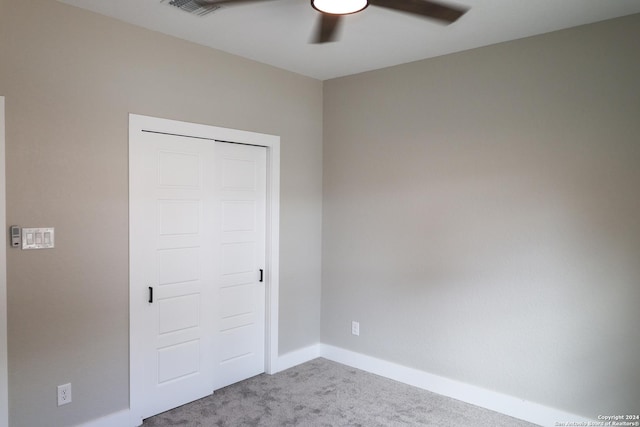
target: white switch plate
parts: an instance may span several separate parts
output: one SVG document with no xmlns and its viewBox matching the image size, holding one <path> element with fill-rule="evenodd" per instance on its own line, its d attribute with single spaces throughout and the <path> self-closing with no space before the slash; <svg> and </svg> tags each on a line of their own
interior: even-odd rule
<svg viewBox="0 0 640 427">
<path fill-rule="evenodd" d="M 22 228 L 22 250 L 41 249 L 47 249 L 54 248 L 55 243 L 54 230 L 53 226 L 46 228 Z"/>
</svg>

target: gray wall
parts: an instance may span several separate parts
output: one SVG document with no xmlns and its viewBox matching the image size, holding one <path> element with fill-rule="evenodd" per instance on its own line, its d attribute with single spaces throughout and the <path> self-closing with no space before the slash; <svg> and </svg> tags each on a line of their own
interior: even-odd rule
<svg viewBox="0 0 640 427">
<path fill-rule="evenodd" d="M 326 82 L 321 82 L 117 22 L 52 1 L 0 2 L 0 94 L 7 96 L 7 223 L 25 226 L 56 226 L 55 251 L 8 251 L 10 414 L 12 427 L 67 426 L 128 408 L 128 280 L 127 129 L 129 112 L 280 135 L 282 139 L 280 354 L 316 343 L 320 336 L 320 242 L 323 228 L 322 341 L 587 416 L 636 412 L 640 398 L 639 325 L 640 241 L 639 160 L 640 62 L 633 42 L 640 38 L 640 16 L 622 19 Z M 55 386 L 72 381 L 74 402 L 58 409 L 55 405 Z M 362 322 L 359 339 L 349 334 L 351 319 Z M 324 201 L 322 197 L 322 155 L 325 159 Z M 323 95 L 325 146 L 323 150 Z"/>
<path fill-rule="evenodd" d="M 640 398 L 640 134 L 640 15 L 615 20 L 324 82 L 324 155 L 322 333 L 323 342 L 582 415 L 638 413 Z M 350 335 L 350 320 L 360 320 L 360 337 Z"/>
<path fill-rule="evenodd" d="M 131 26 L 52 1 L 0 2 L 0 94 L 6 95 L 7 223 L 16 225 L 56 227 L 56 249 L 44 251 L 8 250 L 8 290 L 10 418 L 12 427 L 67 426 L 128 408 L 128 112 L 272 134 L 281 136 L 281 236 L 280 354 L 319 341 L 322 121 L 322 82 Z M 56 385 L 73 383 L 73 403 L 56 408 Z"/>
</svg>

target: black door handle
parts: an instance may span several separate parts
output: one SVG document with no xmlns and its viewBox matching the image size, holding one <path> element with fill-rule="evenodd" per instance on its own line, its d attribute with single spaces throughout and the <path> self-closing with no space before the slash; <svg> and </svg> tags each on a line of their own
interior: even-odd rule
<svg viewBox="0 0 640 427">
<path fill-rule="evenodd" d="M 148 287 L 149 291 L 149 298 L 148 302 L 151 303 L 153 303 L 153 287 L 149 286 L 151 287 Z"/>
<path fill-rule="evenodd" d="M 263 280 L 264 270 L 262 269 L 258 270 L 260 271 L 260 275 L 259 282 L 263 282 Z"/>
</svg>

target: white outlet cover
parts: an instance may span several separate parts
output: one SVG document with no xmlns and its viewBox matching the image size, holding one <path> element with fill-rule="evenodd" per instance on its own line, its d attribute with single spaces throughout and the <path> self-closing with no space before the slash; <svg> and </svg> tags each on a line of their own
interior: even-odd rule
<svg viewBox="0 0 640 427">
<path fill-rule="evenodd" d="M 58 406 L 61 406 L 66 404 L 71 403 L 72 399 L 71 390 L 71 385 L 72 384 L 68 383 L 63 385 L 59 385 L 57 388 L 57 396 Z"/>
</svg>

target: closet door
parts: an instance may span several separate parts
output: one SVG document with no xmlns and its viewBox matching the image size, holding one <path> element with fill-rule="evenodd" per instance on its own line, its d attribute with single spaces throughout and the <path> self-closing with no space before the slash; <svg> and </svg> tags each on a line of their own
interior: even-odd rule
<svg viewBox="0 0 640 427">
<path fill-rule="evenodd" d="M 265 258 L 266 148 L 144 131 L 130 139 L 130 305 L 131 409 L 140 420 L 211 394 L 216 389 L 264 372 L 265 364 L 265 289 L 263 281 Z"/>
<path fill-rule="evenodd" d="M 139 409 L 142 419 L 203 397 L 212 393 L 213 366 L 214 280 L 218 266 L 214 259 L 216 211 L 212 197 L 215 187 L 215 146 L 213 142 L 143 131 L 130 146 L 130 296 L 132 408 Z"/>
<path fill-rule="evenodd" d="M 216 299 L 219 303 L 216 321 L 217 329 L 215 351 L 214 390 L 264 372 L 265 368 L 265 293 L 264 280 L 265 250 L 266 148 L 253 146 L 216 142 L 216 202 L 220 223 L 216 225 L 217 258 L 220 262 L 220 268 L 216 270 Z"/>
</svg>

